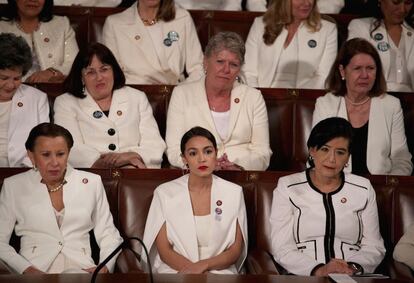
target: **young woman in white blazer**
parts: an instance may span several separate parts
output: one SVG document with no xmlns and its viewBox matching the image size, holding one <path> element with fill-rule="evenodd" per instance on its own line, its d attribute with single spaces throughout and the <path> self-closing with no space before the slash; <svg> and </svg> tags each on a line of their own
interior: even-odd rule
<svg viewBox="0 0 414 283">
<path fill-rule="evenodd" d="M 144 92 L 125 86 L 125 77 L 119 65 L 110 50 L 100 43 L 93 43 L 86 50 L 82 50 L 77 56 L 70 73 L 65 82 L 67 93 L 56 98 L 54 105 L 54 118 L 56 123 L 65 127 L 72 133 L 75 142 L 69 158 L 70 164 L 75 167 L 109 168 L 114 167 L 159 168 L 161 165 L 165 144 L 160 135 L 157 124 L 153 116 L 152 109 Z"/>
<path fill-rule="evenodd" d="M 46 94 L 32 87 L 22 84 L 22 78 L 28 71 L 32 63 L 32 57 L 30 49 L 26 42 L 23 38 L 10 33 L 2 33 L 0 36 L 0 134 L 0 167 L 31 167 L 32 165 L 25 148 L 24 143 L 31 129 L 38 124 L 49 121 L 49 106 Z"/>
<path fill-rule="evenodd" d="M 195 126 L 201 126 L 211 131 L 219 142 L 218 147 L 219 160 L 218 169 L 231 170 L 265 170 L 269 166 L 271 151 L 269 143 L 269 131 L 266 105 L 260 91 L 237 82 L 244 56 L 244 43 L 240 36 L 233 32 L 221 32 L 211 38 L 206 48 L 204 61 L 205 77 L 195 82 L 188 83 L 175 87 L 169 103 L 167 118 L 167 128 L 166 132 L 167 154 L 170 164 L 177 167 L 182 167 L 183 163 L 180 154 L 180 137 L 189 129 Z"/>
<path fill-rule="evenodd" d="M 411 155 L 408 150 L 404 127 L 404 118 L 400 103 L 396 97 L 386 94 L 386 84 L 382 70 L 381 60 L 377 51 L 369 42 L 360 38 L 355 38 L 346 42 L 340 50 L 327 80 L 330 93 L 317 99 L 313 116 L 313 125 L 328 117 L 341 117 L 350 121 L 355 133 L 355 146 L 351 149 L 352 160 L 346 169 L 356 174 L 369 174 L 411 175 L 412 169 Z"/>
<path fill-rule="evenodd" d="M 326 20 L 322 19 L 316 7 L 316 0 L 283 0 L 272 2 L 264 16 L 256 18 L 250 30 L 246 43 L 246 62 L 243 67 L 244 76 L 248 85 L 254 87 L 297 88 L 324 89 L 324 83 L 337 52 L 337 29 L 335 24 Z"/>
<path fill-rule="evenodd" d="M 331 273 L 355 274 L 372 273 L 381 262 L 385 254 L 385 248 L 379 229 L 378 211 L 375 192 L 369 180 L 343 171 L 349 161 L 350 151 L 355 144 L 352 139 L 353 134 L 351 124 L 342 118 L 332 117 L 321 121 L 313 127 L 307 142 L 310 168 L 305 171 L 279 178 L 277 186 L 273 193 L 273 199 L 270 220 L 272 253 L 276 261 L 289 272 L 298 275 L 304 275 L 327 276 Z"/>
<path fill-rule="evenodd" d="M 373 17 L 352 20 L 348 27 L 348 39 L 359 37 L 366 39 L 375 47 L 380 55 L 383 66 L 388 91 L 405 92 L 414 92 L 414 20 L 413 16 L 414 12 L 414 2 L 410 0 L 408 1 L 376 0 L 377 4 L 374 6 L 374 10 L 370 11 Z"/>
<path fill-rule="evenodd" d="M 0 195 L 0 258 L 13 272 L 26 274 L 33 273 L 72 273 L 93 272 L 96 267 L 91 255 L 89 232 L 93 231 L 100 250 L 99 260 L 102 261 L 123 241 L 114 225 L 103 185 L 100 176 L 87 172 L 76 170 L 67 165 L 67 161 L 73 142 L 71 135 L 67 130 L 57 125 L 43 122 L 31 130 L 25 145 L 34 167 L 30 170 L 5 179 Z M 19 253 L 9 245 L 9 240 L 13 230 L 20 239 L 20 249 Z M 107 263 L 102 272 L 112 272 L 115 264 L 116 257 Z"/>
<path fill-rule="evenodd" d="M 197 80 L 203 75 L 202 62 L 202 52 L 197 33 L 192 19 L 189 13 L 185 10 L 174 6 L 174 0 L 160 0 L 156 1 L 146 0 L 139 0 L 129 8 L 122 12 L 108 17 L 103 28 L 103 43 L 111 49 L 123 70 L 128 84 L 176 84 L 185 80 L 184 71 L 188 74 L 190 80 Z"/>
<path fill-rule="evenodd" d="M 154 271 L 158 273 L 190 273 L 199 274 L 209 272 L 227 274 L 239 274 L 247 254 L 247 219 L 243 193 L 243 189 L 239 186 L 213 175 L 217 162 L 217 146 L 214 136 L 206 129 L 199 127 L 194 127 L 184 134 L 180 142 L 181 155 L 189 173 L 175 180 L 160 185 L 155 191 L 146 222 L 143 240 L 149 252 Z"/>
<path fill-rule="evenodd" d="M 68 74 L 74 59 L 78 51 L 78 47 L 75 36 L 75 33 L 71 26 L 67 17 L 57 16 L 52 14 L 53 4 L 53 0 L 44 0 L 33 2 L 22 0 L 8 0 L 8 3 L 1 17 L 0 24 L 0 32 L 14 33 L 23 37 L 27 42 L 31 49 L 33 57 L 33 63 L 31 68 L 24 78 L 26 82 L 34 83 L 45 82 L 54 82 L 63 81 L 64 77 Z"/>
</svg>

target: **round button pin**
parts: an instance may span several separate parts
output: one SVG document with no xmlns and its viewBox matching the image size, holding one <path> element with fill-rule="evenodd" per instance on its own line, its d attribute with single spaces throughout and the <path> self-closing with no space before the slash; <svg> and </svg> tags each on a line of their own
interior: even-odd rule
<svg viewBox="0 0 414 283">
<path fill-rule="evenodd" d="M 163 42 L 164 44 L 164 45 L 168 47 L 172 45 L 172 40 L 168 38 L 166 38 L 166 40 L 165 38 Z"/>
<path fill-rule="evenodd" d="M 114 151 L 116 149 L 116 145 L 114 144 L 109 144 L 108 147 L 108 149 Z"/>
<path fill-rule="evenodd" d="M 374 39 L 377 41 L 379 41 L 383 39 L 384 38 L 383 34 L 379 33 L 377 33 L 374 35 Z"/>
<path fill-rule="evenodd" d="M 88 179 L 87 178 L 83 178 L 82 181 L 85 185 L 86 184 L 88 183 Z"/>
<path fill-rule="evenodd" d="M 170 31 L 169 33 L 168 31 L 167 37 L 172 41 L 178 41 L 179 37 L 179 34 L 175 31 Z"/>
<path fill-rule="evenodd" d="M 118 116 L 121 116 L 123 114 L 121 110 L 118 110 L 117 113 Z"/>
<path fill-rule="evenodd" d="M 216 208 L 215 210 L 216 214 L 221 215 L 222 213 L 222 209 L 220 208 Z"/>
<path fill-rule="evenodd" d="M 217 200 L 216 203 L 217 206 L 221 206 L 222 205 L 222 201 L 221 200 Z"/>
<path fill-rule="evenodd" d="M 22 102 L 18 102 L 17 105 L 19 107 L 23 107 L 23 103 Z"/>
<path fill-rule="evenodd" d="M 48 55 L 48 58 L 52 58 L 53 56 L 50 52 Z"/>
<path fill-rule="evenodd" d="M 407 36 L 410 36 L 408 37 L 412 36 L 412 32 L 408 31 L 407 34 Z"/>
<path fill-rule="evenodd" d="M 389 44 L 386 42 L 379 42 L 377 45 L 377 49 L 383 52 L 389 51 L 388 50 L 389 48 Z"/>
<path fill-rule="evenodd" d="M 308 46 L 311 48 L 315 48 L 317 46 L 317 42 L 316 41 L 312 39 L 313 40 L 309 40 L 308 42 Z"/>
<path fill-rule="evenodd" d="M 135 38 L 135 40 L 139 40 L 141 37 L 138 35 L 136 35 Z"/>
<path fill-rule="evenodd" d="M 44 40 L 44 42 L 48 43 L 50 40 L 48 37 L 45 37 Z"/>
<path fill-rule="evenodd" d="M 112 136 L 116 133 L 115 129 L 111 128 L 109 129 L 107 130 L 109 131 L 107 131 L 110 136 Z"/>
<path fill-rule="evenodd" d="M 97 119 L 101 118 L 103 115 L 104 114 L 100 111 L 94 111 L 93 113 L 93 117 Z"/>
<path fill-rule="evenodd" d="M 240 99 L 239 98 L 235 98 L 234 101 L 235 103 L 239 103 L 240 101 Z"/>
<path fill-rule="evenodd" d="M 346 203 L 347 201 L 347 200 L 344 196 L 341 200 L 341 203 Z"/>
</svg>

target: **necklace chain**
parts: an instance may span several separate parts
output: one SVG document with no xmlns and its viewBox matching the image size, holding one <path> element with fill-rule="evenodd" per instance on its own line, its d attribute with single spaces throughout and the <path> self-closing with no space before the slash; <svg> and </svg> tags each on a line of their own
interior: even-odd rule
<svg viewBox="0 0 414 283">
<path fill-rule="evenodd" d="M 360 102 L 354 102 L 346 95 L 345 94 L 345 98 L 351 105 L 356 106 L 360 106 L 368 102 L 371 98 L 372 97 L 368 97 L 364 100 Z"/>
<path fill-rule="evenodd" d="M 63 187 L 67 182 L 66 180 L 63 180 L 62 183 L 59 184 L 59 185 L 52 189 L 47 188 L 48 192 L 51 193 L 56 192 L 62 189 Z"/>
</svg>

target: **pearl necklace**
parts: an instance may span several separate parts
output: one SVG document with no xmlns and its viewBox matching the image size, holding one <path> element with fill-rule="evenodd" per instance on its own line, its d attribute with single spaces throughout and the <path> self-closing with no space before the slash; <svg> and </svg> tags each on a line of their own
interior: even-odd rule
<svg viewBox="0 0 414 283">
<path fill-rule="evenodd" d="M 54 188 L 52 189 L 47 188 L 48 192 L 51 193 L 56 192 L 62 189 L 63 187 L 67 182 L 66 180 L 63 180 L 63 182 Z"/>
<path fill-rule="evenodd" d="M 370 100 L 371 98 L 372 97 L 368 97 L 364 100 L 360 102 L 355 102 L 351 101 L 349 97 L 346 95 L 345 94 L 345 98 L 348 102 L 349 103 L 354 106 L 360 106 L 364 104 Z"/>
</svg>

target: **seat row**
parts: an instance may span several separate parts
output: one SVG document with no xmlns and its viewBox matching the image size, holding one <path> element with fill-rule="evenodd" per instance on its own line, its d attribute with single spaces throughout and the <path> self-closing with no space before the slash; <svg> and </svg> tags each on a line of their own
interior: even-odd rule
<svg viewBox="0 0 414 283">
<path fill-rule="evenodd" d="M 163 169 L 154 169 L 138 170 L 134 169 L 98 170 L 87 169 L 102 176 L 104 185 L 115 224 L 123 237 L 142 237 L 148 212 L 151 202 L 154 190 L 158 185 L 179 177 L 183 173 L 179 170 Z M 284 273 L 282 269 L 275 265 L 270 254 L 270 226 L 269 219 L 273 192 L 279 178 L 290 173 L 288 172 L 220 171 L 217 175 L 243 187 L 248 219 L 249 253 L 245 266 L 248 273 L 255 274 L 277 274 Z M 369 177 L 376 192 L 380 224 L 380 229 L 387 251 L 385 259 L 377 271 L 388 275 L 394 278 L 413 278 L 409 268 L 392 260 L 392 254 L 393 248 L 403 234 L 414 221 L 414 177 L 376 176 Z M 127 252 L 123 252 L 117 261 L 116 272 L 141 272 L 140 267 L 133 255 Z M 0 186 L 6 177 L 19 173 L 28 169 L 2 168 L 0 172 Z M 12 239 L 12 245 L 19 250 L 19 242 L 15 235 Z M 96 246 L 93 247 L 95 258 L 99 253 Z M 4 267 L 0 266 L 0 273 L 7 273 Z M 138 245 L 133 247 L 138 250 Z"/>
<path fill-rule="evenodd" d="M 203 49 L 207 44 L 208 40 L 215 34 L 221 31 L 234 31 L 241 35 L 245 41 L 251 26 L 255 18 L 262 15 L 262 12 L 228 11 L 189 10 L 195 24 L 200 42 Z M 55 6 L 53 12 L 57 15 L 67 16 L 76 33 L 77 42 L 80 48 L 86 47 L 88 43 L 97 41 L 102 42 L 102 29 L 107 16 L 118 13 L 126 8 L 79 7 L 80 6 L 71 6 L 67 7 L 61 6 Z M 329 16 L 337 23 L 338 29 L 338 47 L 347 37 L 347 27 L 349 22 L 353 19 L 358 17 L 357 15 L 337 14 L 333 14 Z M 4 4 L 0 4 L 0 12 L 5 6 Z"/>
<path fill-rule="evenodd" d="M 303 170 L 308 156 L 308 150 L 306 144 L 312 125 L 312 117 L 315 105 L 316 98 L 325 94 L 324 90 L 281 89 L 269 88 L 263 88 L 261 89 L 267 108 L 269 121 L 270 141 L 270 146 L 273 152 L 268 170 L 287 171 L 292 171 Z M 174 86 L 168 85 L 133 85 L 131 86 L 145 92 L 152 107 L 154 116 L 157 122 L 162 137 L 165 138 L 166 126 L 166 118 L 168 105 Z M 394 95 L 400 99 L 403 111 L 407 141 L 410 152 L 414 155 L 414 95 L 411 93 L 394 93 Z M 50 106 L 53 110 L 53 103 L 55 98 L 63 92 L 62 84 L 38 84 L 36 87 L 48 94 Z M 164 162 L 164 168 L 168 163 Z"/>
</svg>

